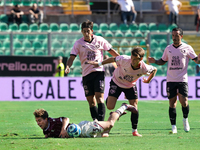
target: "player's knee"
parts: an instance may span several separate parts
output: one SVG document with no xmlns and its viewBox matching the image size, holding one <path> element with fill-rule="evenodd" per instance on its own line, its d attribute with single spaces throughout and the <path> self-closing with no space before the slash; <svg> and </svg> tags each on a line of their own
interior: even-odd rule
<svg viewBox="0 0 200 150">
<path fill-rule="evenodd" d="M 112 121 L 110 121 L 110 129 L 114 127 L 114 122 Z"/>
<path fill-rule="evenodd" d="M 107 105 L 107 109 L 112 110 L 115 108 L 112 106 Z"/>
</svg>

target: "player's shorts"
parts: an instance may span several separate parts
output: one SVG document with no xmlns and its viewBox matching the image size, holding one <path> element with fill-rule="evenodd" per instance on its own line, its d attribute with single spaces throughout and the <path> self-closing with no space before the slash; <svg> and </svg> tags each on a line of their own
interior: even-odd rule
<svg viewBox="0 0 200 150">
<path fill-rule="evenodd" d="M 188 83 L 186 82 L 167 82 L 167 93 L 168 99 L 170 99 L 178 95 L 176 94 L 179 93 L 184 96 L 187 97 L 188 97 Z"/>
<path fill-rule="evenodd" d="M 136 85 L 131 88 L 126 89 L 124 88 L 119 87 L 118 85 L 113 82 L 113 80 L 110 81 L 110 85 L 109 94 L 107 95 L 115 97 L 118 99 L 118 98 L 123 91 L 125 95 L 128 100 L 137 99 L 138 99 L 137 89 Z"/>
<path fill-rule="evenodd" d="M 97 72 L 93 72 L 83 77 L 83 85 L 85 93 L 86 98 L 88 96 L 95 95 L 95 91 L 96 92 L 104 93 L 105 83 L 104 84 L 105 80 L 104 82 L 105 76 L 104 78 L 104 73 L 103 71 L 99 72 L 101 71 L 95 71 Z"/>
<path fill-rule="evenodd" d="M 81 130 L 81 137 L 93 137 L 93 138 L 97 136 L 98 134 L 103 132 L 104 130 L 104 129 L 100 124 L 99 125 L 97 121 L 89 122 L 91 121 L 83 121 L 78 124 L 80 126 Z"/>
</svg>

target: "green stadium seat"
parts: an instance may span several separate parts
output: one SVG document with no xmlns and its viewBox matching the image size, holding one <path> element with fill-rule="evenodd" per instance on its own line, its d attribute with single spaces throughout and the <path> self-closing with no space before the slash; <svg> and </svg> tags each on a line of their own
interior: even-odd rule
<svg viewBox="0 0 200 150">
<path fill-rule="evenodd" d="M 132 48 L 130 48 L 125 51 L 125 55 L 131 56 L 131 52 Z"/>
<path fill-rule="evenodd" d="M 4 54 L 8 56 L 11 55 L 10 50 L 11 49 L 7 49 L 7 51 L 6 49 Z"/>
<path fill-rule="evenodd" d="M 33 4 L 32 0 L 22 0 L 23 7 L 24 6 L 32 6 Z M 37 2 L 36 1 L 36 3 L 37 3 Z"/>
<path fill-rule="evenodd" d="M 125 49 L 129 47 L 129 42 L 125 39 L 124 39 L 120 42 L 120 46 L 123 50 L 124 47 Z"/>
<path fill-rule="evenodd" d="M 115 32 L 119 30 L 117 23 L 110 23 L 109 26 L 109 30 L 113 32 Z"/>
<path fill-rule="evenodd" d="M 0 6 L 4 6 L 4 0 L 0 0 Z"/>
<path fill-rule="evenodd" d="M 23 50 L 18 49 L 14 51 L 14 55 L 19 55 L 23 56 L 24 54 Z"/>
<path fill-rule="evenodd" d="M 2 50 L 0 50 L 0 55 L 4 55 L 4 51 Z"/>
<path fill-rule="evenodd" d="M 46 23 L 41 23 L 39 27 L 40 31 L 43 32 L 48 32 L 49 30 L 49 25 Z"/>
<path fill-rule="evenodd" d="M 44 2 L 43 0 L 43 5 L 47 6 L 52 7 L 51 0 L 45 0 Z"/>
<path fill-rule="evenodd" d="M 64 40 L 62 43 L 62 48 L 65 50 L 69 50 L 73 45 L 68 41 L 70 40 Z"/>
<path fill-rule="evenodd" d="M 196 73 L 194 68 L 192 66 L 188 66 L 187 70 L 188 76 L 195 76 Z"/>
<path fill-rule="evenodd" d="M 94 34 L 97 36 L 103 36 L 103 33 L 100 31 L 99 31 Z"/>
<path fill-rule="evenodd" d="M 30 24 L 29 29 L 31 32 L 35 32 L 39 31 L 39 29 L 38 24 L 34 23 L 32 24 Z"/>
<path fill-rule="evenodd" d="M 120 24 L 119 26 L 119 30 L 123 32 L 127 32 L 129 30 L 129 26 L 125 24 Z"/>
<path fill-rule="evenodd" d="M 5 14 L 1 14 L 0 17 L 0 21 L 6 23 L 10 22 L 8 20 L 8 16 Z"/>
<path fill-rule="evenodd" d="M 168 28 L 166 24 L 158 24 L 158 30 L 161 32 L 168 32 Z"/>
<path fill-rule="evenodd" d="M 60 2 L 60 0 L 51 0 L 51 4 L 54 6 L 60 6 L 61 7 L 62 6 Z"/>
<path fill-rule="evenodd" d="M 114 35 L 111 31 L 107 31 L 104 36 L 107 37 L 114 37 Z"/>
<path fill-rule="evenodd" d="M 157 32 L 158 30 L 157 24 L 155 23 L 149 23 L 149 31 L 152 32 Z"/>
<path fill-rule="evenodd" d="M 43 49 L 47 50 L 48 48 L 48 44 L 47 39 L 43 41 L 42 44 L 42 49 Z"/>
<path fill-rule="evenodd" d="M 13 43 L 13 47 L 15 50 L 18 49 L 22 49 L 22 43 L 18 40 L 14 40 Z"/>
<path fill-rule="evenodd" d="M 5 3 L 6 1 L 5 5 L 8 6 L 13 6 L 12 0 L 6 0 Z"/>
<path fill-rule="evenodd" d="M 115 48 L 118 48 L 120 45 L 118 41 L 114 39 L 109 43 Z"/>
<path fill-rule="evenodd" d="M 64 57 L 65 55 L 63 51 L 61 50 L 56 50 L 54 54 L 55 57 L 61 56 Z"/>
<path fill-rule="evenodd" d="M 42 43 L 40 41 L 36 40 L 34 41 L 33 41 L 32 45 L 34 50 L 43 50 Z"/>
<path fill-rule="evenodd" d="M 18 25 L 19 24 L 13 23 L 11 24 L 9 24 L 9 29 L 10 31 L 17 32 L 19 30 Z"/>
<path fill-rule="evenodd" d="M 134 40 L 130 41 L 130 46 L 133 47 L 138 46 L 139 45 L 137 40 L 136 39 L 132 39 Z"/>
<path fill-rule="evenodd" d="M 22 43 L 22 48 L 25 50 L 29 49 L 33 49 L 32 46 L 31 42 L 27 40 L 24 40 Z"/>
<path fill-rule="evenodd" d="M 139 25 L 139 29 L 141 32 L 145 32 L 149 30 L 148 27 L 149 26 L 145 23 L 140 23 Z"/>
<path fill-rule="evenodd" d="M 36 51 L 35 49 L 35 55 L 38 56 L 44 56 L 45 54 L 43 50 L 41 50 L 37 49 Z"/>
<path fill-rule="evenodd" d="M 109 29 L 109 27 L 107 23 L 100 23 L 99 28 L 102 32 L 107 32 Z"/>
<path fill-rule="evenodd" d="M 74 67 L 73 70 L 73 75 L 76 77 L 82 76 L 82 71 L 81 67 Z"/>
<path fill-rule="evenodd" d="M 163 39 L 159 42 L 159 46 L 163 51 L 167 46 L 167 41 Z"/>
<path fill-rule="evenodd" d="M 0 41 L 9 40 L 10 40 L 10 35 L 8 34 L 0 34 Z"/>
<path fill-rule="evenodd" d="M 99 31 L 99 25 L 97 23 L 93 23 L 93 31 L 95 32 Z"/>
<path fill-rule="evenodd" d="M 81 66 L 81 62 L 80 59 L 76 58 L 73 63 L 73 67 L 80 67 Z"/>
<path fill-rule="evenodd" d="M 37 34 L 27 34 L 27 39 L 32 42 L 36 40 L 37 40 Z"/>
<path fill-rule="evenodd" d="M 20 41 L 26 40 L 27 38 L 27 34 L 15 34 L 14 37 L 14 39 L 16 39 Z"/>
<path fill-rule="evenodd" d="M 171 24 L 168 28 L 169 31 L 171 32 L 173 28 L 179 27 L 175 24 Z"/>
<path fill-rule="evenodd" d="M 22 32 L 28 32 L 29 31 L 29 27 L 27 23 L 21 23 L 19 26 L 19 30 Z"/>
<path fill-rule="evenodd" d="M 156 76 L 165 76 L 164 72 L 162 68 L 162 66 L 158 66 L 157 64 L 156 68 L 157 68 Z"/>
<path fill-rule="evenodd" d="M 68 57 L 69 59 L 71 51 L 67 50 L 65 52 L 65 57 Z"/>
<path fill-rule="evenodd" d="M 2 42 L 0 40 L 0 50 L 4 50 L 4 48 Z"/>
<path fill-rule="evenodd" d="M 139 30 L 139 28 L 137 24 L 131 24 L 129 27 L 129 28 L 131 32 L 135 32 Z"/>
<path fill-rule="evenodd" d="M 51 46 L 51 50 L 55 50 L 53 51 L 57 50 L 61 50 L 62 48 L 62 46 L 60 42 L 56 40 L 54 41 L 53 41 Z"/>
<path fill-rule="evenodd" d="M 60 26 L 60 30 L 63 32 L 68 32 L 69 30 L 69 25 L 66 23 L 61 23 Z"/>
<path fill-rule="evenodd" d="M 155 55 L 154 55 L 156 59 L 160 59 L 162 57 L 163 53 L 163 51 L 159 49 L 155 51 Z"/>
<path fill-rule="evenodd" d="M 10 50 L 10 40 L 4 40 L 3 43 L 3 48 L 6 50 Z"/>
<path fill-rule="evenodd" d="M 8 31 L 8 27 L 7 23 L 1 22 L 0 25 L 0 31 L 4 31 L 4 32 Z"/>
<path fill-rule="evenodd" d="M 128 31 L 124 34 L 124 37 L 129 41 L 131 41 L 133 39 L 134 35 L 132 32 Z"/>
<path fill-rule="evenodd" d="M 121 41 L 121 40 L 124 36 L 124 35 L 121 31 L 117 31 L 115 34 L 115 38 L 119 41 Z"/>
<path fill-rule="evenodd" d="M 15 5 L 22 5 L 22 0 L 12 0 L 12 4 Z"/>
<path fill-rule="evenodd" d="M 43 41 L 47 40 L 47 34 L 39 34 L 38 33 L 37 38 L 40 42 Z"/>
<path fill-rule="evenodd" d="M 34 51 L 29 49 L 27 50 L 25 50 L 24 55 L 27 56 L 34 56 Z"/>
<path fill-rule="evenodd" d="M 51 23 L 50 26 L 50 31 L 55 32 L 61 31 L 60 30 L 60 28 L 58 24 L 56 23 Z"/>
<path fill-rule="evenodd" d="M 77 23 L 72 23 L 71 22 L 70 27 L 71 32 L 78 32 L 80 29 Z"/>
<path fill-rule="evenodd" d="M 134 35 L 135 38 L 143 38 L 143 35 L 141 31 L 136 31 Z"/>
<path fill-rule="evenodd" d="M 144 39 L 142 39 L 139 44 L 141 46 L 146 46 L 146 40 Z"/>
<path fill-rule="evenodd" d="M 154 39 L 150 41 L 150 46 L 151 50 L 155 50 L 155 49 L 159 48 L 158 42 Z"/>
</svg>

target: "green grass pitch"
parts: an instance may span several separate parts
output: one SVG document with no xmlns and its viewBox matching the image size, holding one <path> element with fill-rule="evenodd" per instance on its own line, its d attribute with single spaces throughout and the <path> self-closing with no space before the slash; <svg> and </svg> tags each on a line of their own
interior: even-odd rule
<svg viewBox="0 0 200 150">
<path fill-rule="evenodd" d="M 138 105 L 139 113 L 140 113 L 139 117 L 138 132 L 144 136 L 142 137 L 132 137 L 131 131 L 130 112 L 120 118 L 120 120 L 116 122 L 114 128 L 112 129 L 108 138 L 71 138 L 67 139 L 55 138 L 51 138 L 45 139 L 41 129 L 37 125 L 33 113 L 35 109 L 42 108 L 46 109 L 51 117 L 55 118 L 64 116 L 70 118 L 70 123 L 78 123 L 84 120 L 92 121 L 90 116 L 88 103 L 85 101 L 45 101 L 23 102 L 0 102 L 0 150 L 77 150 L 132 150 L 136 149 L 143 150 L 191 150 L 199 149 L 200 131 L 200 101 L 196 100 L 197 101 L 189 101 L 190 108 L 189 119 L 191 130 L 187 133 L 183 131 L 182 114 L 180 103 L 177 104 L 177 124 L 178 134 L 169 134 L 171 127 L 168 114 L 168 110 L 169 106 L 168 101 L 139 101 Z M 115 109 L 117 109 L 124 101 L 118 101 Z M 107 120 L 110 111 L 106 109 L 106 115 L 105 120 Z"/>
</svg>

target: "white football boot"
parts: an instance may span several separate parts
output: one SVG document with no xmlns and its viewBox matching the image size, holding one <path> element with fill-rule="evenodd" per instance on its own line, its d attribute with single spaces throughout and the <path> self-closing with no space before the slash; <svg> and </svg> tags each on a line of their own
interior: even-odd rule
<svg viewBox="0 0 200 150">
<path fill-rule="evenodd" d="M 183 122 L 184 130 L 185 132 L 189 132 L 190 128 L 188 120 L 188 118 L 183 118 Z"/>
<path fill-rule="evenodd" d="M 176 125 L 172 125 L 172 133 L 175 134 L 177 133 L 177 129 Z"/>
</svg>

